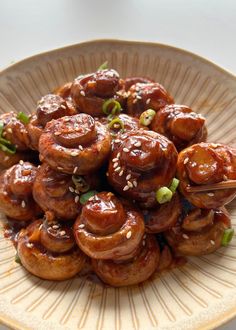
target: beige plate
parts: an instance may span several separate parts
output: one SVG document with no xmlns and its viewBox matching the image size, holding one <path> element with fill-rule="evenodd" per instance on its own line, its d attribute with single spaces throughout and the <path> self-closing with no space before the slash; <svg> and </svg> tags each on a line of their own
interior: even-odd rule
<svg viewBox="0 0 236 330">
<path fill-rule="evenodd" d="M 104 286 L 84 278 L 78 278 L 60 283 L 45 281 L 31 275 L 14 262 L 14 249 L 10 242 L 0 237 L 0 319 L 5 323 L 15 328 L 48 329 L 114 329 L 118 330 L 141 329 L 209 329 L 219 325 L 236 315 L 236 240 L 227 248 L 221 249 L 215 254 L 198 258 L 192 258 L 186 266 L 158 276 L 139 286 L 117 289 Z M 145 76 L 150 77 L 163 84 L 175 98 L 176 102 L 186 104 L 206 116 L 209 129 L 209 140 L 233 144 L 236 140 L 236 80 L 234 76 L 202 58 L 179 49 L 159 44 L 123 41 L 101 40 L 79 44 L 35 56 L 18 63 L 0 73 L 0 112 L 7 112 L 11 110 L 29 112 L 34 111 L 36 102 L 42 96 L 65 82 L 72 80 L 77 75 L 95 70 L 103 61 L 108 60 L 109 66 L 118 70 L 122 76 Z M 232 216 L 233 225 L 236 225 L 236 202 L 228 206 Z"/>
</svg>

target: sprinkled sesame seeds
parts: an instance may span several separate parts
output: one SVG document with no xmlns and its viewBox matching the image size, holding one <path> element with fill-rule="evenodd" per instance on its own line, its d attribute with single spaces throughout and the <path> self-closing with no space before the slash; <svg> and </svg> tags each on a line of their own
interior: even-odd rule
<svg viewBox="0 0 236 330">
<path fill-rule="evenodd" d="M 74 157 L 74 156 L 78 156 L 79 153 L 75 151 L 71 152 L 70 155 Z"/>
<path fill-rule="evenodd" d="M 123 191 L 125 191 L 129 190 L 129 186 L 127 184 L 123 189 Z"/>
<path fill-rule="evenodd" d="M 80 228 L 81 228 L 81 229 L 85 227 L 85 224 L 81 224 L 77 227 Z"/>
<path fill-rule="evenodd" d="M 107 178 L 109 175 L 109 173 L 107 171 L 106 174 Z"/>
<path fill-rule="evenodd" d="M 4 158 L 4 162 L 5 161 L 9 160 L 9 156 L 5 156 Z"/>
<path fill-rule="evenodd" d="M 143 247 L 144 246 L 146 245 L 146 241 L 144 239 L 142 242 Z"/>
<path fill-rule="evenodd" d="M 117 162 L 118 160 L 118 158 L 114 158 L 113 157 L 112 162 Z"/>
<path fill-rule="evenodd" d="M 7 131 L 8 133 L 12 133 L 12 131 L 13 133 L 12 128 L 8 128 Z"/>
<path fill-rule="evenodd" d="M 79 196 L 77 195 L 74 200 L 76 204 L 77 203 L 79 202 Z"/>
<path fill-rule="evenodd" d="M 129 230 L 126 235 L 126 238 L 129 239 L 131 238 L 132 234 L 131 230 L 130 232 Z"/>
<path fill-rule="evenodd" d="M 74 188 L 70 186 L 69 189 L 70 192 L 74 193 L 75 191 L 75 189 Z"/>
<path fill-rule="evenodd" d="M 32 248 L 33 246 L 33 244 L 28 242 L 27 244 L 26 242 L 26 246 L 29 248 Z"/>
<path fill-rule="evenodd" d="M 61 105 L 61 108 L 66 109 L 66 106 L 65 105 Z"/>
<path fill-rule="evenodd" d="M 59 229 L 59 225 L 53 225 L 52 228 L 55 229 Z"/>
<path fill-rule="evenodd" d="M 26 207 L 26 204 L 24 200 L 21 202 L 21 207 L 24 208 Z"/>
<path fill-rule="evenodd" d="M 186 158 L 183 163 L 186 165 L 188 163 L 189 159 L 190 158 Z"/>
<path fill-rule="evenodd" d="M 83 150 L 83 146 L 81 145 L 79 145 L 78 148 L 82 151 Z"/>
<path fill-rule="evenodd" d="M 118 139 L 115 139 L 114 142 L 116 143 L 120 143 L 122 141 Z"/>
<path fill-rule="evenodd" d="M 131 178 L 131 174 L 129 174 L 126 176 L 126 180 L 129 180 Z"/>
<path fill-rule="evenodd" d="M 75 167 L 73 171 L 73 175 L 74 174 L 77 172 L 78 168 L 79 167 Z"/>
<path fill-rule="evenodd" d="M 184 234 L 181 236 L 185 239 L 189 239 L 189 236 L 185 234 Z"/>
<path fill-rule="evenodd" d="M 119 173 L 119 176 L 122 176 L 124 171 L 123 172 L 123 168 Z"/>
<path fill-rule="evenodd" d="M 117 155 L 117 159 L 121 158 L 120 157 L 120 152 L 118 152 Z"/>
<path fill-rule="evenodd" d="M 58 136 L 62 133 L 60 131 L 56 131 L 54 134 L 56 136 Z"/>
<path fill-rule="evenodd" d="M 116 172 L 120 171 L 121 167 L 118 167 L 113 171 Z"/>
<path fill-rule="evenodd" d="M 21 159 L 19 162 L 20 165 L 23 165 L 24 163 L 23 159 L 22 161 Z"/>
<path fill-rule="evenodd" d="M 223 175 L 223 180 L 226 181 L 228 180 L 228 177 L 225 175 Z"/>
<path fill-rule="evenodd" d="M 82 90 L 81 89 L 80 94 L 83 96 L 85 96 L 85 92 Z"/>
<path fill-rule="evenodd" d="M 137 181 L 135 180 L 132 182 L 134 187 L 137 187 Z"/>
<path fill-rule="evenodd" d="M 134 99 L 133 102 L 133 104 L 137 103 L 137 99 Z"/>
<path fill-rule="evenodd" d="M 63 236 L 67 233 L 63 230 L 59 232 L 60 236 Z"/>
<path fill-rule="evenodd" d="M 127 186 L 128 184 L 129 188 L 133 188 L 133 184 L 129 181 L 127 181 Z"/>
<path fill-rule="evenodd" d="M 63 170 L 63 168 L 58 166 L 57 168 L 59 171 Z"/>
<path fill-rule="evenodd" d="M 113 165 L 114 169 L 115 168 L 120 164 L 117 162 L 115 162 Z"/>
<path fill-rule="evenodd" d="M 215 241 L 214 240 L 210 240 L 211 245 L 215 246 L 213 245 L 215 245 Z"/>
<path fill-rule="evenodd" d="M 123 151 L 126 152 L 126 153 L 130 151 L 128 148 L 124 148 Z"/>
<path fill-rule="evenodd" d="M 136 147 L 140 147 L 141 146 L 141 142 L 139 141 L 138 141 L 133 145 Z"/>
<path fill-rule="evenodd" d="M 139 95 L 137 95 L 136 97 L 137 99 L 141 99 L 143 98 Z"/>
<path fill-rule="evenodd" d="M 149 104 L 151 100 L 149 97 L 146 101 L 146 104 Z"/>
<path fill-rule="evenodd" d="M 214 195 L 214 193 L 207 193 L 208 196 L 213 197 Z"/>
</svg>

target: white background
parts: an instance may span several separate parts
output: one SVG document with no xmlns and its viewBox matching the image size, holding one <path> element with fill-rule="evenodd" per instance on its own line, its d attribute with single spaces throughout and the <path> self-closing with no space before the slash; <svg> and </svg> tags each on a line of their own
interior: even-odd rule
<svg viewBox="0 0 236 330">
<path fill-rule="evenodd" d="M 0 70 L 12 63 L 31 55 L 44 51 L 87 40 L 102 38 L 111 38 L 159 42 L 172 45 L 189 50 L 213 61 L 235 74 L 236 70 L 236 0 L 230 0 L 94 0 L 0 0 Z M 222 330 L 236 330 L 236 320 L 218 329 Z"/>
</svg>

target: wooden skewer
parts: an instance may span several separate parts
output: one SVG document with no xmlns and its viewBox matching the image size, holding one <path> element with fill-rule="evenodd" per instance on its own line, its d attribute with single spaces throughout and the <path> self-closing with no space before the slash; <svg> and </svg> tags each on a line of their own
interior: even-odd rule
<svg viewBox="0 0 236 330">
<path fill-rule="evenodd" d="M 210 184 L 195 186 L 188 186 L 186 187 L 186 191 L 190 193 L 201 192 L 214 190 L 227 189 L 236 189 L 236 180 L 226 180 L 228 181 L 217 182 L 219 183 Z"/>
</svg>

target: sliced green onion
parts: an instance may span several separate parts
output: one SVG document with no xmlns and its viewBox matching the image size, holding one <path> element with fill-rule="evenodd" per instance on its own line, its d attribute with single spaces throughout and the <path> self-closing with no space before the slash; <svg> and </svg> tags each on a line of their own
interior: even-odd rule
<svg viewBox="0 0 236 330">
<path fill-rule="evenodd" d="M 111 115 L 110 114 L 114 115 L 118 115 L 121 111 L 121 106 L 119 102 L 113 99 L 109 99 L 105 101 L 104 102 L 102 107 L 102 111 L 107 115 Z"/>
<path fill-rule="evenodd" d="M 17 115 L 17 119 L 19 119 L 22 123 L 27 124 L 29 123 L 30 119 L 28 115 L 23 112 L 19 112 Z"/>
<path fill-rule="evenodd" d="M 234 234 L 234 229 L 232 228 L 227 229 L 225 230 L 221 241 L 221 245 L 227 247 L 225 246 L 229 246 L 228 245 L 232 239 Z"/>
<path fill-rule="evenodd" d="M 1 137 L 3 132 L 4 126 L 4 122 L 0 121 L 0 137 Z"/>
<path fill-rule="evenodd" d="M 15 258 L 15 262 L 19 264 L 21 264 L 21 260 L 17 252 L 16 251 Z"/>
<path fill-rule="evenodd" d="M 179 184 L 179 180 L 177 178 L 173 178 L 171 185 L 170 184 L 169 188 L 172 192 L 174 194 Z"/>
<path fill-rule="evenodd" d="M 89 191 L 85 193 L 80 196 L 80 203 L 84 205 L 90 198 L 98 193 L 96 190 L 92 190 L 90 191 Z"/>
<path fill-rule="evenodd" d="M 171 190 L 169 188 L 165 187 L 161 187 L 161 188 L 157 190 L 156 195 L 156 199 L 159 204 L 162 204 L 168 202 L 172 199 L 173 194 Z"/>
<path fill-rule="evenodd" d="M 75 186 L 76 186 L 76 190 L 80 191 L 81 192 L 86 192 L 88 191 L 90 187 L 89 185 L 83 177 L 77 175 L 73 175 L 72 178 L 72 180 Z"/>
<path fill-rule="evenodd" d="M 101 71 L 107 69 L 108 69 L 108 61 L 106 61 L 100 65 L 97 70 L 97 71 Z"/>
<path fill-rule="evenodd" d="M 141 124 L 145 126 L 149 126 L 151 123 L 156 114 L 156 113 L 153 109 L 149 109 L 145 111 L 140 115 L 139 123 L 140 121 L 140 125 Z"/>
<path fill-rule="evenodd" d="M 123 134 L 124 130 L 124 122 L 119 118 L 118 117 L 114 118 L 108 125 L 108 128 L 111 129 L 120 130 Z"/>
<path fill-rule="evenodd" d="M 0 143 L 0 148 L 1 150 L 10 154 L 15 154 L 16 152 L 16 147 L 13 145 L 11 145 L 7 146 Z"/>
</svg>

